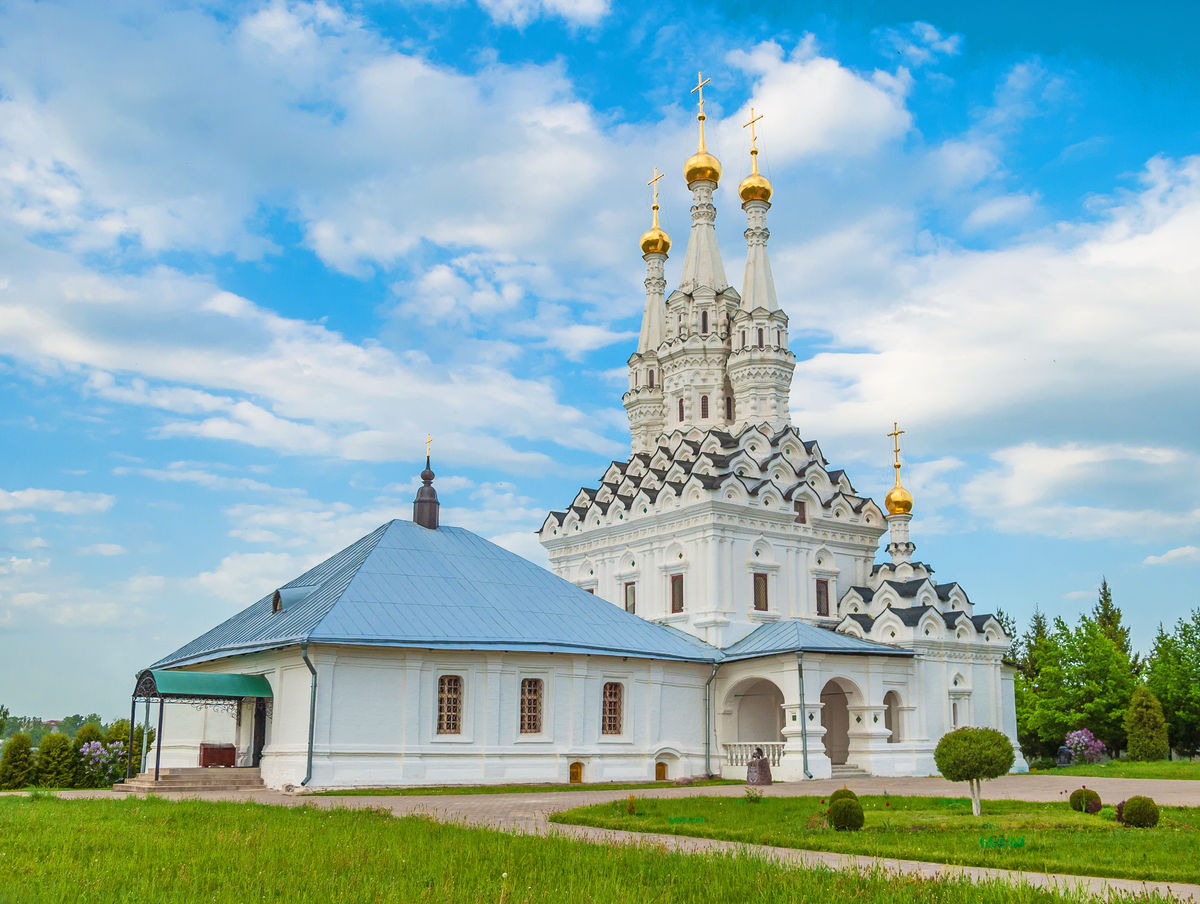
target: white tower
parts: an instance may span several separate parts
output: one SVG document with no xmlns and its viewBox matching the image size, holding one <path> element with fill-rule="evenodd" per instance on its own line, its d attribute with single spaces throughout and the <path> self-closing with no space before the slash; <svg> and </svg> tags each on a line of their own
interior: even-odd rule
<svg viewBox="0 0 1200 904">
<path fill-rule="evenodd" d="M 752 172 L 738 187 L 747 217 L 747 256 L 741 304 L 732 321 L 732 347 L 727 367 L 734 394 L 734 412 L 737 425 L 765 424 L 773 431 L 789 426 L 789 392 L 796 359 L 788 347 L 788 318 L 779 305 L 767 251 L 769 234 L 765 219 L 773 189 L 770 182 L 759 173 L 755 123 L 762 118 L 751 109 L 751 120 L 744 125 L 752 130 Z"/>
<path fill-rule="evenodd" d="M 915 547 L 909 537 L 909 527 L 912 517 L 913 498 L 910 492 L 903 487 L 900 480 L 899 436 L 906 432 L 898 428 L 898 423 L 894 422 L 893 432 L 887 435 L 894 439 L 894 454 L 895 484 L 885 497 L 885 507 L 888 513 L 887 520 L 889 528 L 890 540 L 887 549 L 894 565 L 910 564 Z"/>
<path fill-rule="evenodd" d="M 629 388 L 622 398 L 630 423 L 633 452 L 650 452 L 664 431 L 664 401 L 662 371 L 657 352 L 665 337 L 665 264 L 671 244 L 669 236 L 659 225 L 658 182 L 662 177 L 655 166 L 654 176 L 648 184 L 653 186 L 652 227 L 641 237 L 640 245 L 646 265 L 646 299 L 640 336 L 636 352 L 629 359 Z"/>
</svg>

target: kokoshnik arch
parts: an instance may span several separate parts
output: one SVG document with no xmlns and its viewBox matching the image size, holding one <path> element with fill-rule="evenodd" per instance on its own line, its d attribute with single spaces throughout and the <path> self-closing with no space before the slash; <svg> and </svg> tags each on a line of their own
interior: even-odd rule
<svg viewBox="0 0 1200 904">
<path fill-rule="evenodd" d="M 152 669 L 263 676 L 271 687 L 273 704 L 168 709 L 161 756 L 164 766 L 196 766 L 201 742 L 232 744 L 238 765 L 260 764 L 263 780 L 272 787 L 634 780 L 712 773 L 743 778 L 751 751 L 763 747 L 779 780 L 852 774 L 915 775 L 936 773 L 932 752 L 943 733 L 966 724 L 999 728 L 1016 744 L 1013 668 L 1002 660 L 1011 642 L 994 616 L 978 613 L 959 584 L 936 582 L 909 537 L 914 497 L 901 485 L 900 428 L 893 424 L 895 484 L 879 508 L 790 423 L 788 395 L 795 363 L 769 262 L 767 217 L 774 189 L 758 167 L 754 110 L 749 121 L 751 172 L 738 186 L 748 246 L 741 294 L 727 281 L 714 227 L 722 166 L 705 146 L 704 79 L 697 78 L 699 143 L 683 172 L 694 201 L 679 285 L 668 296 L 665 271 L 672 240 L 659 225 L 656 168 L 651 228 L 641 237 L 647 301 L 623 399 L 631 430 L 631 457 L 608 465 L 596 487 L 580 489 L 566 510 L 551 512 L 539 529 L 554 575 L 463 529 L 441 525 L 428 448 L 411 522 L 393 520 L 154 665 Z M 874 561 L 886 533 L 885 558 Z"/>
</svg>

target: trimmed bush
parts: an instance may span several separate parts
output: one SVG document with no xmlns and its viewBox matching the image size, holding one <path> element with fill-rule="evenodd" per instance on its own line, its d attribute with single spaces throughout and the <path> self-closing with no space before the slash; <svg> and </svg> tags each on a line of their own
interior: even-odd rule
<svg viewBox="0 0 1200 904">
<path fill-rule="evenodd" d="M 836 790 L 829 796 L 828 800 L 830 805 L 841 799 L 849 799 L 858 800 L 857 795 L 851 790 L 846 787 L 842 787 L 844 788 Z"/>
<path fill-rule="evenodd" d="M 9 739 L 0 756 L 0 789 L 8 790 L 23 789 L 36 783 L 36 767 L 29 733 L 18 732 Z"/>
<path fill-rule="evenodd" d="M 1170 753 L 1166 724 L 1159 699 L 1144 685 L 1140 685 L 1133 691 L 1125 721 L 1125 727 L 1128 739 L 1128 758 L 1132 760 L 1152 761 L 1169 759 Z"/>
<path fill-rule="evenodd" d="M 862 806 L 856 797 L 842 797 L 830 804 L 828 815 L 830 823 L 837 831 L 857 831 L 863 827 L 865 819 Z"/>
<path fill-rule="evenodd" d="M 1071 809 L 1079 812 L 1098 813 L 1102 804 L 1100 796 L 1096 791 L 1084 787 L 1075 791 L 1070 795 L 1069 802 Z"/>
<path fill-rule="evenodd" d="M 1011 741 L 1002 732 L 989 728 L 975 728 L 967 727 L 950 732 L 941 738 L 935 750 L 935 762 L 943 777 L 951 781 L 964 781 L 968 783 L 971 794 L 973 815 L 979 816 L 981 811 L 981 780 L 995 778 L 1005 774 L 1012 768 L 1015 756 Z"/>
<path fill-rule="evenodd" d="M 37 784 L 42 787 L 55 788 L 70 788 L 74 786 L 76 777 L 76 764 L 77 758 L 69 738 L 60 732 L 52 732 L 43 737 L 38 749 L 37 766 Z"/>
<path fill-rule="evenodd" d="M 1122 822 L 1128 826 L 1144 828 L 1152 828 L 1159 822 L 1160 812 L 1159 808 L 1151 798 L 1143 796 L 1134 796 L 1125 801 L 1122 810 Z"/>
</svg>

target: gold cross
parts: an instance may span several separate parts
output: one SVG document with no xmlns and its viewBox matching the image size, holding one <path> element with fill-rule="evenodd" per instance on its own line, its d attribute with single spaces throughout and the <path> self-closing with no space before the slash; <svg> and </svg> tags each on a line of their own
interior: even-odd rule
<svg viewBox="0 0 1200 904">
<path fill-rule="evenodd" d="M 431 434 L 427 434 L 427 437 L 425 441 L 427 456 L 427 460 L 430 455 L 430 448 L 432 443 L 432 439 Z"/>
<path fill-rule="evenodd" d="M 894 431 L 886 435 L 894 439 L 895 445 L 894 444 L 895 464 L 896 469 L 900 467 L 899 456 L 899 436 L 907 432 L 898 428 L 898 422 L 894 421 Z"/>
<path fill-rule="evenodd" d="M 653 202 L 652 206 L 653 224 L 653 228 L 659 228 L 659 223 L 658 214 L 659 210 L 658 189 L 658 182 L 665 174 L 659 173 L 656 166 L 654 168 L 654 177 L 646 184 L 653 187 Z"/>
<path fill-rule="evenodd" d="M 702 79 L 702 73 L 698 71 L 698 84 L 692 89 L 690 93 L 698 93 L 699 111 L 700 118 L 703 119 L 704 115 L 703 104 L 703 87 L 710 83 L 711 79 Z"/>
<path fill-rule="evenodd" d="M 753 106 L 750 109 L 750 119 L 748 123 L 743 124 L 743 128 L 748 127 L 751 129 L 752 143 L 752 149 L 757 151 L 756 144 L 756 136 L 755 123 L 763 118 L 762 114 L 755 116 L 755 112 Z"/>
</svg>

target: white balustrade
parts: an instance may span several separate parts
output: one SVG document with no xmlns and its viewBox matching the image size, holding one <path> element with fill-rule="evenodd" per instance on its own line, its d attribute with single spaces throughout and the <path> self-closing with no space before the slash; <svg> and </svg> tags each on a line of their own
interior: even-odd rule
<svg viewBox="0 0 1200 904">
<path fill-rule="evenodd" d="M 755 750 L 761 748 L 764 755 L 772 766 L 779 766 L 783 757 L 785 743 L 781 741 L 752 741 L 749 742 L 726 743 L 722 745 L 724 750 L 727 765 L 736 766 L 742 766 L 747 765 L 754 755 Z"/>
</svg>

